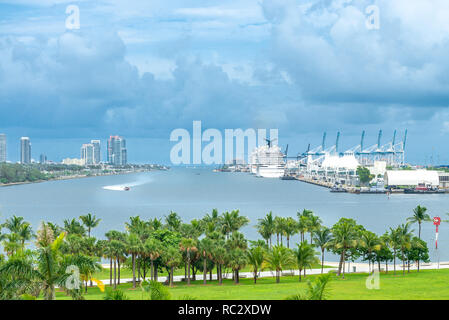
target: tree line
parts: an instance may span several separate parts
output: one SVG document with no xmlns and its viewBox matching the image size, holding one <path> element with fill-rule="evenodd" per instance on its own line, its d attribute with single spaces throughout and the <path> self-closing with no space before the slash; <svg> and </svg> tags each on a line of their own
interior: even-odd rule
<svg viewBox="0 0 449 320">
<path fill-rule="evenodd" d="M 218 210 L 214 209 L 199 219 L 183 222 L 178 213 L 172 212 L 162 219 L 156 218 L 145 220 L 138 216 L 130 217 L 122 231 L 110 229 L 102 240 L 92 236 L 92 231 L 102 221 L 91 213 L 72 219 L 65 219 L 62 225 L 43 221 L 35 234 L 31 225 L 21 217 L 11 216 L 0 226 L 0 238 L 5 255 L 0 255 L 0 299 L 19 299 L 42 296 L 46 299 L 55 299 L 55 288 L 59 287 L 74 299 L 82 299 L 94 280 L 94 274 L 102 269 L 100 262 L 102 258 L 108 261 L 110 285 L 115 289 L 120 283 L 123 266 L 132 271 L 132 285 L 134 289 L 140 283 L 156 283 L 161 272 L 167 274 L 166 285 L 173 286 L 175 271 L 184 269 L 183 281 L 189 285 L 201 272 L 203 284 L 213 280 L 214 273 L 218 284 L 222 284 L 226 274 L 231 273 L 235 284 L 239 283 L 241 270 L 249 267 L 255 285 L 262 270 L 272 270 L 275 274 L 276 283 L 280 282 L 283 271 L 299 270 L 298 282 L 306 275 L 306 270 L 321 263 L 321 273 L 324 272 L 325 253 L 330 252 L 339 256 L 338 276 L 345 277 L 345 263 L 358 260 L 368 261 L 370 272 L 385 263 L 385 272 L 389 272 L 388 265 L 393 262 L 393 271 L 395 275 L 397 260 L 402 261 L 402 275 L 410 271 L 410 263 L 419 261 L 429 262 L 427 243 L 421 239 L 421 224 L 430 220 L 425 207 L 419 206 L 414 209 L 413 214 L 406 222 L 379 235 L 367 230 L 353 219 L 342 218 L 331 227 L 324 226 L 321 219 L 310 210 L 299 211 L 295 218 L 275 216 L 270 212 L 257 221 L 256 229 L 263 240 L 249 241 L 240 230 L 249 223 L 249 219 L 236 210 L 219 214 Z M 69 266 L 77 266 L 79 286 L 75 287 L 68 285 L 68 280 L 73 279 L 73 274 L 67 271 Z M 410 226 L 415 223 L 419 225 L 418 236 L 414 235 Z M 35 245 L 34 249 L 28 248 L 32 240 Z"/>
</svg>

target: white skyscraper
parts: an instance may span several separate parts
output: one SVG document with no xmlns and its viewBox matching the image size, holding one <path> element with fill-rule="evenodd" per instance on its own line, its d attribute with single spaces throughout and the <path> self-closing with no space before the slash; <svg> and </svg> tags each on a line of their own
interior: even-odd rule
<svg viewBox="0 0 449 320">
<path fill-rule="evenodd" d="M 91 140 L 91 144 L 93 145 L 93 163 L 95 164 L 99 164 L 101 161 L 101 153 L 100 144 L 100 140 Z"/>
<path fill-rule="evenodd" d="M 7 158 L 6 143 L 6 135 L 4 134 L 0 134 L 0 163 L 5 162 L 6 162 Z"/>
<path fill-rule="evenodd" d="M 31 163 L 31 143 L 29 137 L 21 137 L 20 142 L 21 140 L 20 149 L 20 162 L 23 164 L 27 164 Z"/>
<path fill-rule="evenodd" d="M 94 145 L 92 144 L 83 144 L 81 148 L 81 158 L 84 162 L 85 165 L 93 165 L 94 163 Z"/>
</svg>

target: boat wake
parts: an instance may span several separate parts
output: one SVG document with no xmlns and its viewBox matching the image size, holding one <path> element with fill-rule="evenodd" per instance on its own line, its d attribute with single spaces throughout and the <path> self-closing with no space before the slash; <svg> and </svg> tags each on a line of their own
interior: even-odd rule
<svg viewBox="0 0 449 320">
<path fill-rule="evenodd" d="M 134 187 L 146 184 L 150 182 L 152 180 L 144 180 L 140 181 L 137 181 L 121 184 L 105 186 L 101 187 L 106 190 L 117 191 L 127 191 L 133 188 Z"/>
</svg>

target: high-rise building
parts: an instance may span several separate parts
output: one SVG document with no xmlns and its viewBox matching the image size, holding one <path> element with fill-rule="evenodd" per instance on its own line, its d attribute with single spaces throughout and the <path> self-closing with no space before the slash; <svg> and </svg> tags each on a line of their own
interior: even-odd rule
<svg viewBox="0 0 449 320">
<path fill-rule="evenodd" d="M 126 165 L 127 163 L 127 156 L 126 141 L 123 137 L 117 136 L 110 136 L 109 140 L 108 141 L 107 159 L 108 163 L 115 165 Z"/>
<path fill-rule="evenodd" d="M 83 144 L 81 148 L 81 158 L 84 162 L 85 165 L 93 165 L 94 163 L 94 145 L 92 144 Z"/>
<path fill-rule="evenodd" d="M 21 137 L 20 142 L 20 162 L 23 164 L 27 164 L 31 163 L 31 143 L 29 137 Z"/>
<path fill-rule="evenodd" d="M 100 140 L 91 140 L 91 144 L 92 144 L 94 149 L 93 150 L 93 163 L 95 164 L 99 164 L 101 161 L 101 153 L 100 144 Z"/>
<path fill-rule="evenodd" d="M 40 157 L 40 164 L 46 164 L 47 162 L 47 156 L 45 154 L 41 154 Z"/>
<path fill-rule="evenodd" d="M 0 163 L 5 162 L 6 162 L 7 158 L 6 143 L 6 135 L 4 134 L 0 134 Z"/>
</svg>

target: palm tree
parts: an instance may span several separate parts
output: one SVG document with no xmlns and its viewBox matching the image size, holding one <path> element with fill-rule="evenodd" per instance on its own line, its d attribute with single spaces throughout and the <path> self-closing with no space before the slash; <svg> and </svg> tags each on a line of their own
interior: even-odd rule
<svg viewBox="0 0 449 320">
<path fill-rule="evenodd" d="M 136 257 L 142 250 L 142 244 L 140 239 L 136 234 L 132 233 L 130 233 L 127 238 L 126 240 L 127 250 L 130 255 L 131 253 L 132 262 L 133 282 L 133 288 L 136 288 Z"/>
<path fill-rule="evenodd" d="M 275 217 L 274 220 L 274 230 L 276 234 L 277 243 L 275 244 L 280 245 L 278 244 L 283 245 L 283 236 L 285 232 L 285 218 L 281 217 Z M 280 244 L 279 242 L 280 239 Z"/>
<path fill-rule="evenodd" d="M 22 217 L 18 217 L 14 215 L 13 216 L 5 221 L 6 222 L 2 224 L 3 227 L 7 229 L 12 233 L 19 233 L 19 232 L 22 227 L 26 222 L 24 222 L 24 218 Z"/>
<path fill-rule="evenodd" d="M 271 238 L 274 232 L 275 227 L 273 215 L 271 211 L 262 219 L 261 220 L 260 218 L 258 223 L 257 228 L 262 237 L 267 241 L 267 245 L 269 244 L 270 249 L 272 245 L 272 243 Z"/>
<path fill-rule="evenodd" d="M 284 224 L 284 230 L 287 240 L 287 248 L 289 248 L 289 245 L 291 236 L 292 236 L 298 232 L 298 223 L 291 217 L 287 217 Z"/>
<path fill-rule="evenodd" d="M 318 276 L 314 282 L 308 281 L 307 285 L 308 287 L 306 292 L 302 294 L 299 294 L 287 297 L 286 300 L 326 300 L 328 296 L 329 292 L 328 286 L 327 286 L 331 279 L 331 274 L 327 273 L 329 274 L 325 274 Z"/>
<path fill-rule="evenodd" d="M 169 247 L 165 249 L 162 253 L 161 257 L 164 264 L 168 267 L 170 271 L 169 278 L 169 283 L 170 287 L 173 287 L 173 281 L 174 269 L 178 267 L 182 262 L 182 255 L 176 247 L 170 246 Z"/>
<path fill-rule="evenodd" d="M 312 214 L 311 215 L 308 219 L 307 224 L 308 222 L 308 230 L 310 234 L 310 243 L 312 244 L 313 233 L 321 228 L 321 220 L 319 217 Z"/>
<path fill-rule="evenodd" d="M 176 212 L 171 211 L 169 215 L 165 217 L 166 224 L 169 230 L 174 231 L 179 231 L 179 229 L 181 225 L 182 222 L 180 218 Z"/>
<path fill-rule="evenodd" d="M 43 222 L 37 234 L 37 258 L 38 264 L 37 269 L 38 273 L 38 277 L 42 284 L 42 288 L 44 292 L 44 300 L 55 300 L 55 285 L 61 285 L 62 287 L 64 281 L 67 277 L 67 274 L 58 267 L 61 260 L 61 254 L 59 250 L 64 238 L 65 234 L 61 233 L 58 237 L 54 237 L 52 230 Z"/>
<path fill-rule="evenodd" d="M 410 223 L 406 223 L 399 226 L 397 230 L 398 234 L 399 246 L 399 248 L 401 252 L 401 259 L 403 263 L 403 276 L 405 273 L 405 257 L 404 255 L 406 250 L 410 249 L 412 244 L 412 239 L 413 235 L 412 234 L 413 230 L 410 230 Z"/>
<path fill-rule="evenodd" d="M 346 257 L 346 251 L 356 246 L 358 234 L 357 234 L 355 222 L 353 220 L 349 219 L 342 218 L 332 229 L 333 236 L 332 245 L 335 249 L 340 251 L 340 258 L 339 267 L 337 275 L 339 276 L 343 269 L 343 279 L 345 275 L 345 271 L 343 267 Z"/>
<path fill-rule="evenodd" d="M 251 271 L 253 272 L 254 278 L 254 284 L 256 284 L 259 270 L 261 269 L 265 258 L 265 251 L 263 247 L 259 246 L 255 246 L 248 250 L 247 253 L 248 263 L 251 267 Z"/>
<path fill-rule="evenodd" d="M 225 247 L 224 241 L 220 240 L 219 240 L 214 241 L 213 259 L 217 266 L 217 276 L 219 284 L 221 285 L 223 281 L 222 272 L 222 267 L 226 262 L 228 258 L 228 253 Z"/>
<path fill-rule="evenodd" d="M 313 245 L 310 244 L 309 245 L 305 239 L 304 241 L 297 245 L 297 249 L 295 250 L 294 251 L 294 255 L 296 259 L 296 264 L 298 268 L 299 272 L 299 281 L 301 281 L 301 271 L 304 270 L 304 278 L 306 275 L 306 268 L 310 268 L 311 269 L 315 263 L 319 263 L 319 259 L 316 257 L 317 253 L 314 249 Z"/>
<path fill-rule="evenodd" d="M 197 251 L 197 249 L 196 240 L 195 240 L 191 238 L 183 238 L 180 243 L 180 247 L 181 251 L 185 251 L 186 253 L 187 267 L 188 272 L 187 277 L 187 285 L 190 285 L 190 279 L 191 259 L 191 252 L 193 251 Z"/>
<path fill-rule="evenodd" d="M 281 246 L 275 245 L 272 249 L 268 251 L 265 257 L 264 266 L 276 271 L 276 283 L 280 283 L 280 277 L 282 270 L 283 270 L 291 266 L 294 262 L 294 258 L 290 249 L 280 245 Z"/>
<path fill-rule="evenodd" d="M 414 223 L 418 223 L 419 227 L 418 232 L 418 238 L 421 239 L 421 226 L 422 222 L 426 222 L 431 221 L 431 220 L 430 216 L 426 213 L 427 209 L 426 207 L 422 207 L 419 205 L 414 209 L 413 210 L 414 215 L 406 219 L 408 221 L 413 224 Z M 418 273 L 420 269 L 420 259 L 418 259 Z"/>
<path fill-rule="evenodd" d="M 247 263 L 247 258 L 246 254 L 244 250 L 239 248 L 236 248 L 231 251 L 230 256 L 230 266 L 234 273 L 234 283 L 237 284 L 239 283 L 239 270 L 243 268 Z"/>
<path fill-rule="evenodd" d="M 330 246 L 332 239 L 331 229 L 324 227 L 314 232 L 314 242 L 319 248 L 320 246 L 321 254 L 321 273 L 323 273 L 324 269 L 324 253 L 326 249 Z"/>
<path fill-rule="evenodd" d="M 399 227 L 395 229 L 394 229 L 390 227 L 389 238 L 389 244 L 393 251 L 394 272 L 394 275 L 396 275 L 396 261 L 397 251 L 400 246 L 400 242 Z"/>
<path fill-rule="evenodd" d="M 21 242 L 21 246 L 22 250 L 23 250 L 25 246 L 25 242 L 32 239 L 35 236 L 32 230 L 31 224 L 27 223 L 22 224 L 19 231 L 17 233 L 19 237 Z"/>
<path fill-rule="evenodd" d="M 150 278 L 151 280 L 155 280 L 155 271 L 156 273 L 158 269 L 154 270 L 154 262 L 161 254 L 163 250 L 163 248 L 162 243 L 158 240 L 152 238 L 145 240 L 144 247 L 144 254 L 150 258 Z"/>
<path fill-rule="evenodd" d="M 229 236 L 229 234 L 239 230 L 242 227 L 249 223 L 249 219 L 245 217 L 239 215 L 239 210 L 233 210 L 230 212 L 226 212 L 222 215 L 221 220 L 221 229 L 223 233 L 226 237 L 227 240 Z"/>
<path fill-rule="evenodd" d="M 88 232 L 88 237 L 90 237 L 91 233 L 91 229 L 97 227 L 99 224 L 101 220 L 102 219 L 97 219 L 95 215 L 93 215 L 90 213 L 89 213 L 86 215 L 80 216 L 80 218 L 84 226 L 87 228 Z"/>
<path fill-rule="evenodd" d="M 311 210 L 303 209 L 302 213 L 298 211 L 297 213 L 298 219 L 298 230 L 300 234 L 300 242 L 304 241 L 304 237 L 305 233 L 309 232 L 309 224 L 310 226 L 309 220 L 313 213 Z"/>
<path fill-rule="evenodd" d="M 381 244 L 380 240 L 377 236 L 377 235 L 371 232 L 367 231 L 363 231 L 361 235 L 360 240 L 359 242 L 361 247 L 368 251 L 369 272 L 371 272 L 371 261 L 373 264 L 373 272 L 374 270 L 374 260 L 372 256 L 372 252 L 375 251 L 379 251 L 381 248 Z M 370 260 L 373 259 L 372 261 Z"/>
<path fill-rule="evenodd" d="M 64 225 L 64 226 L 63 230 L 69 234 L 76 234 L 82 236 L 84 236 L 85 232 L 85 230 L 83 226 L 74 218 L 71 220 L 66 219 L 63 221 Z"/>
<path fill-rule="evenodd" d="M 201 252 L 203 260 L 203 284 L 206 285 L 207 283 L 207 260 L 212 258 L 213 246 L 213 241 L 209 238 L 205 237 L 207 238 L 202 239 L 199 244 L 199 249 Z"/>
</svg>

